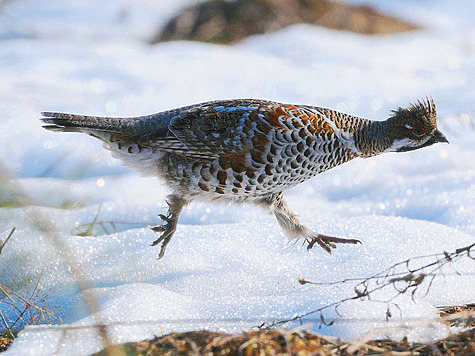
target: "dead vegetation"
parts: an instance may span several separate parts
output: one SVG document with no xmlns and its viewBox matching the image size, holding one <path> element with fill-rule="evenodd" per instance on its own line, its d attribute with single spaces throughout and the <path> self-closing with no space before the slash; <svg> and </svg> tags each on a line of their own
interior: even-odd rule
<svg viewBox="0 0 475 356">
<path fill-rule="evenodd" d="M 28 280 L 22 284 L 29 284 L 30 288 L 29 293 L 19 293 L 15 291 L 13 286 L 8 287 L 0 282 L 0 352 L 6 350 L 13 341 L 21 325 L 34 325 L 42 323 L 60 322 L 62 320 L 55 315 L 53 311 L 44 306 L 45 302 L 45 297 L 41 292 L 39 288 L 39 281 Z M 14 226 L 4 241 L 0 240 L 0 255 L 8 242 L 14 234 L 16 229 Z"/>
<path fill-rule="evenodd" d="M 109 347 L 94 355 L 101 356 L 118 354 L 131 355 L 260 355 L 346 355 L 350 354 L 363 355 L 443 355 L 473 355 L 475 351 L 475 330 L 472 329 L 448 336 L 440 341 L 425 344 L 417 343 L 409 343 L 406 338 L 401 341 L 396 341 L 389 339 L 368 341 L 362 344 L 342 340 L 338 338 L 321 335 L 310 331 L 295 329 L 291 330 L 283 329 L 269 329 L 232 335 L 207 331 L 198 331 L 182 333 L 172 333 L 152 340 Z"/>
<path fill-rule="evenodd" d="M 10 286 L 0 283 L 0 342 L 1 348 L 7 348 L 18 332 L 20 327 L 27 325 L 50 324 L 63 322 L 54 311 L 45 306 L 47 298 L 39 287 L 39 280 L 30 279 L 23 281 L 23 287 L 29 285 L 28 292 L 17 292 L 16 287 L 21 285 Z M 50 222 L 40 213 L 30 209 L 29 216 L 34 226 L 40 231 L 46 234 L 53 243 L 58 251 L 67 251 L 64 257 L 82 290 L 86 291 L 84 297 L 91 310 L 96 310 L 96 300 L 92 293 L 86 292 L 91 289 L 89 282 L 82 278 L 84 274 L 81 269 L 81 265 L 76 260 L 77 256 L 67 248 Z M 0 165 L 0 188 L 7 192 L 9 197 L 21 206 L 33 206 L 32 201 L 23 191 L 16 181 L 5 172 Z M 97 328 L 105 345 L 111 344 L 104 326 L 100 325 Z M 7 243 L 11 240 L 16 229 L 14 226 L 4 241 L 0 241 L 0 253 L 4 250 Z"/>
<path fill-rule="evenodd" d="M 330 282 L 312 282 L 300 277 L 298 282 L 302 285 L 311 285 L 318 288 L 327 287 L 343 287 L 347 285 L 351 285 L 353 292 L 345 298 L 320 307 L 308 312 L 291 318 L 273 322 L 269 324 L 265 323 L 260 327 L 279 327 L 296 321 L 300 322 L 307 321 L 315 322 L 317 320 L 326 325 L 331 325 L 334 321 L 327 321 L 323 313 L 331 308 L 335 310 L 336 314 L 340 315 L 338 308 L 345 303 L 355 300 L 367 300 L 373 303 L 385 305 L 386 309 L 386 321 L 394 319 L 394 314 L 401 310 L 396 300 L 403 295 L 409 295 L 415 303 L 417 294 L 427 295 L 433 286 L 436 279 L 443 279 L 451 275 L 458 276 L 470 271 L 456 271 L 456 261 L 467 260 L 472 262 L 475 258 L 472 253 L 475 248 L 475 244 L 459 248 L 452 252 L 445 251 L 438 253 L 412 257 L 396 263 L 369 277 L 353 278 Z M 378 293 L 384 290 L 389 291 L 383 299 L 379 298 Z M 447 272 L 446 268 L 452 268 L 451 272 Z M 319 319 L 314 318 L 319 315 Z"/>
<path fill-rule="evenodd" d="M 170 20 L 158 34 L 152 39 L 152 43 L 175 40 L 189 40 L 225 44 L 238 41 L 252 35 L 272 32 L 294 24 L 303 23 L 312 24 L 329 28 L 367 34 L 387 34 L 415 30 L 418 26 L 388 15 L 383 14 L 368 6 L 352 5 L 329 0 L 298 0 L 294 1 L 276 0 L 238 0 L 234 1 L 216 0 L 209 0 L 187 8 L 174 18 Z"/>
<path fill-rule="evenodd" d="M 14 340 L 10 337 L 6 337 L 0 336 L 0 352 L 2 352 L 6 350 L 11 344 L 13 341 Z"/>
<path fill-rule="evenodd" d="M 352 354 L 363 355 L 475 355 L 475 329 L 471 329 L 455 334 L 450 335 L 445 338 L 434 343 L 409 343 L 406 338 L 398 342 L 390 339 L 368 341 L 355 347 L 355 343 L 332 337 L 317 334 L 310 331 L 295 329 L 291 330 L 283 329 L 268 329 L 252 332 L 233 335 L 208 331 L 197 331 L 182 333 L 173 333 L 147 341 L 110 346 L 95 355 L 99 356 L 114 355 L 244 355 L 344 355 Z M 0 337 L 0 352 L 5 351 L 14 340 L 10 337 Z M 467 311 L 474 311 L 474 306 L 468 308 L 462 307 L 456 307 Z"/>
</svg>

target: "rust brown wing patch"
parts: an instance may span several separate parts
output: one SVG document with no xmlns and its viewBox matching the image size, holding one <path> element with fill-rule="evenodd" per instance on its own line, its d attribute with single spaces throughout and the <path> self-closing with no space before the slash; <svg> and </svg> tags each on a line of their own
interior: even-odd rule
<svg viewBox="0 0 475 356">
<path fill-rule="evenodd" d="M 271 125 L 275 128 L 278 129 L 287 129 L 287 127 L 281 122 L 280 118 L 283 117 L 291 117 L 292 115 L 288 113 L 292 110 L 298 110 L 298 108 L 294 106 L 290 105 L 280 105 L 273 108 L 275 110 L 271 110 L 267 112 L 266 119 L 269 123 Z"/>
<path fill-rule="evenodd" d="M 218 162 L 221 168 L 225 170 L 227 169 L 231 169 L 234 171 L 239 173 L 244 172 L 249 168 L 246 159 L 247 150 L 240 150 L 242 151 L 233 152 L 220 157 Z"/>
</svg>

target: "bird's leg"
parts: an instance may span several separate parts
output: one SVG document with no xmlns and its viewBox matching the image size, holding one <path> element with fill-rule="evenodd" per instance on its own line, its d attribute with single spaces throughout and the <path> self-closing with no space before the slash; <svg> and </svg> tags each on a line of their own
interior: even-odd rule
<svg viewBox="0 0 475 356">
<path fill-rule="evenodd" d="M 300 224 L 300 223 L 296 216 L 292 212 L 288 206 L 283 194 L 284 193 L 279 193 L 263 201 L 269 208 L 276 217 L 279 224 L 286 234 L 290 239 L 299 238 L 303 238 L 308 243 L 307 250 L 311 249 L 316 242 L 325 250 L 330 253 L 332 248 L 336 248 L 336 243 L 352 243 L 350 244 L 362 243 L 358 240 L 354 239 L 346 239 L 328 236 L 314 232 L 310 229 Z"/>
<path fill-rule="evenodd" d="M 176 230 L 177 225 L 180 214 L 182 209 L 188 202 L 176 194 L 172 194 L 167 197 L 167 203 L 169 207 L 168 211 L 167 216 L 160 214 L 159 217 L 165 222 L 162 224 L 157 226 L 151 227 L 152 231 L 161 233 L 160 237 L 152 243 L 152 247 L 160 243 L 161 243 L 161 248 L 158 259 L 160 259 L 164 256 L 166 248 Z"/>
</svg>

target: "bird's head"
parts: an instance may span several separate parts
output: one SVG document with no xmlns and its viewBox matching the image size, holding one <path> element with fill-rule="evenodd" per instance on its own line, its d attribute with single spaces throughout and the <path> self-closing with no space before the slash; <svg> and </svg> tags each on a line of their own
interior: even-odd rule
<svg viewBox="0 0 475 356">
<path fill-rule="evenodd" d="M 393 116 L 388 119 L 389 129 L 389 134 L 393 137 L 393 142 L 387 151 L 396 152 L 404 152 L 426 147 L 438 142 L 449 142 L 446 138 L 437 128 L 437 117 L 435 105 L 433 99 L 427 99 L 424 101 L 420 101 L 405 108 L 399 108 L 393 111 Z"/>
</svg>

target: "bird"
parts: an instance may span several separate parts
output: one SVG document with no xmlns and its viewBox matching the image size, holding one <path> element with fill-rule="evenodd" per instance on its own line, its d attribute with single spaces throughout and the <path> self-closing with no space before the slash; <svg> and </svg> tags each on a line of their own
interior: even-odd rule
<svg viewBox="0 0 475 356">
<path fill-rule="evenodd" d="M 52 131 L 85 133 L 102 141 L 107 149 L 127 166 L 135 169 L 146 175 L 158 176 L 165 181 L 171 192 L 166 198 L 169 213 L 159 215 L 163 223 L 150 228 L 161 235 L 151 244 L 161 246 L 158 259 L 162 258 L 175 232 L 182 209 L 193 200 L 236 202 L 259 205 L 272 213 L 288 239 L 302 239 L 310 250 L 316 243 L 329 253 L 339 244 L 358 244 L 359 240 L 328 236 L 314 231 L 303 225 L 289 207 L 284 196 L 284 191 L 326 171 L 358 157 L 367 158 L 388 152 L 407 152 L 449 140 L 438 130 L 436 108 L 433 98 L 426 98 L 392 111 L 386 120 L 376 121 L 350 115 L 326 108 L 304 105 L 293 105 L 257 99 L 216 100 L 178 108 L 145 116 L 121 118 L 88 116 L 53 112 L 42 112 L 44 128 Z"/>
</svg>

